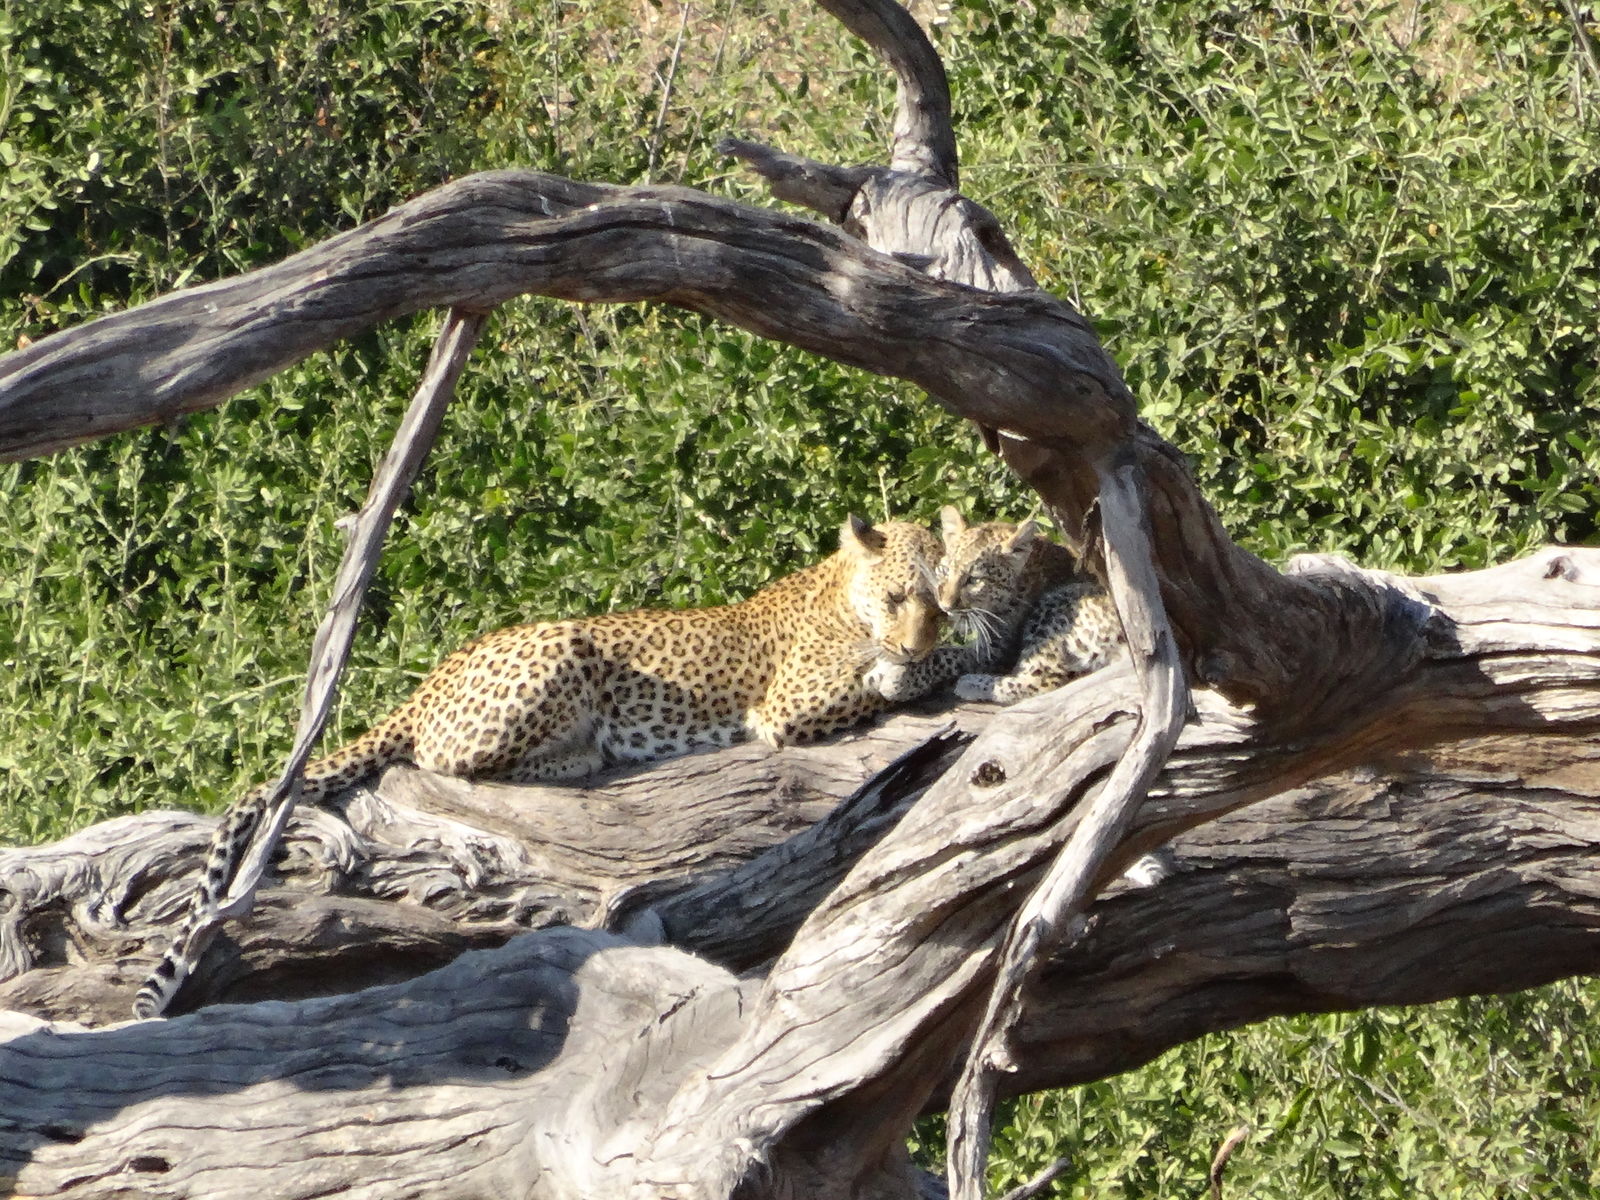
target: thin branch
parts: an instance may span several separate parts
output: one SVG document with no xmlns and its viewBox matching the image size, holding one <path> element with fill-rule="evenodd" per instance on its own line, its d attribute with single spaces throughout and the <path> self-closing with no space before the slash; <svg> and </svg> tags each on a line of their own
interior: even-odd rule
<svg viewBox="0 0 1600 1200">
<path fill-rule="evenodd" d="M 1066 924 L 1085 909 L 1151 784 L 1161 772 L 1182 731 L 1189 709 L 1188 687 L 1161 600 L 1136 472 L 1125 466 L 1101 477 L 1101 515 L 1108 583 L 1140 681 L 1141 707 L 1134 736 L 1045 876 L 1018 911 L 1010 927 L 993 990 L 953 1096 L 948 1170 L 952 1200 L 981 1200 L 999 1075 L 1014 1068 L 1007 1042 L 1021 1013 L 1024 990 L 1059 943 Z"/>
<path fill-rule="evenodd" d="M 1031 1179 L 1003 1194 L 998 1200 L 1031 1200 L 1035 1197 L 1041 1195 L 1048 1186 L 1063 1175 L 1070 1168 L 1072 1159 L 1061 1156 Z"/>
<path fill-rule="evenodd" d="M 740 159 L 765 179 L 773 195 L 781 200 L 811 209 L 835 224 L 842 223 L 858 190 L 879 168 L 869 167 L 842 167 L 787 153 L 762 144 L 730 136 L 720 140 L 716 148 L 719 153 Z"/>
<path fill-rule="evenodd" d="M 332 710 L 340 675 L 349 655 L 361 604 L 380 557 L 383 541 L 397 508 L 409 490 L 433 442 L 456 382 L 480 335 L 487 313 L 453 308 L 447 316 L 421 383 L 373 480 L 368 499 L 354 520 L 329 607 L 314 640 L 304 701 L 291 753 L 268 793 L 269 816 L 255 833 L 221 904 L 193 927 L 187 938 L 190 962 L 199 958 L 224 920 L 247 914 L 253 906 L 256 891 L 298 800 L 303 770 Z"/>
<path fill-rule="evenodd" d="M 821 6 L 866 43 L 894 70 L 897 78 L 897 108 L 890 166 L 894 170 L 934 179 L 951 189 L 959 188 L 957 144 L 953 131 L 949 85 L 942 61 L 919 24 L 896 0 L 817 0 Z"/>
<path fill-rule="evenodd" d="M 1223 1200 L 1222 1180 L 1227 1165 L 1237 1148 L 1247 1139 L 1251 1132 L 1251 1128 L 1247 1123 L 1233 1129 L 1220 1146 L 1210 1166 L 1208 1174 L 1211 1200 Z"/>
<path fill-rule="evenodd" d="M 680 12 L 680 23 L 663 84 L 661 100 L 650 138 L 646 176 L 647 181 L 654 179 L 665 121 L 669 107 L 679 64 L 691 6 L 688 0 L 683 0 Z"/>
</svg>

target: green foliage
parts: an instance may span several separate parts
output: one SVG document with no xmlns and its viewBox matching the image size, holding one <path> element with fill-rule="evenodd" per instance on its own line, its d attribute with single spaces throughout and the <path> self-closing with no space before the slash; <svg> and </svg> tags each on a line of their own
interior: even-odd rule
<svg viewBox="0 0 1600 1200">
<path fill-rule="evenodd" d="M 1144 1069 L 1087 1087 L 1026 1097 L 1011 1104 L 997 1140 L 991 1184 L 998 1190 L 1020 1183 L 1063 1155 L 1074 1168 L 1055 1188 L 1059 1197 L 1140 1198 L 1204 1195 L 1211 1157 L 1230 1131 L 1244 1123 L 1252 1132 L 1227 1166 L 1225 1194 L 1254 1197 L 1427 1197 L 1431 1200 L 1491 1200 L 1519 1196 L 1600 1196 L 1600 1176 L 1589 1152 L 1590 1135 L 1600 1111 L 1591 1000 L 1579 985 L 1569 983 L 1506 998 L 1457 1000 L 1426 1009 L 1392 1010 L 1279 1020 L 1227 1035 L 1212 1035 L 1168 1053 Z"/>
<path fill-rule="evenodd" d="M 309 0 L 242 5 L 206 0 L 147 4 L 140 0 L 7 0 L 0 22 L 0 62 L 6 81 L 0 116 L 0 159 L 8 167 L 0 192 L 0 293 L 47 329 L 90 310 L 89 297 L 131 295 L 246 268 L 318 239 L 332 226 L 367 220 L 411 192 L 438 184 L 483 144 L 478 124 L 495 94 L 484 61 L 491 43 L 474 8 L 443 0 L 412 0 L 391 4 Z"/>
<path fill-rule="evenodd" d="M 1332 0 L 954 2 L 940 36 L 956 92 L 967 191 L 994 208 L 1040 276 L 1095 317 L 1151 419 L 1183 448 L 1234 535 L 1273 560 L 1300 550 L 1342 551 L 1370 565 L 1425 569 L 1499 561 L 1546 540 L 1594 541 L 1600 416 L 1600 142 L 1566 9 L 1508 0 L 1368 11 Z M 767 2 L 681 10 L 645 0 L 264 0 L 0 0 L 0 346 L 180 287 L 270 262 L 451 176 L 513 162 L 600 181 L 685 183 L 770 203 L 711 149 L 722 133 L 746 133 L 828 161 L 878 160 L 887 141 L 892 93 L 875 64 L 810 7 Z M 1020 515 L 1031 506 L 967 430 L 911 390 L 666 309 L 582 308 L 529 299 L 497 314 L 385 556 L 331 737 L 363 727 L 448 649 L 481 630 L 541 615 L 731 599 L 826 551 L 847 511 L 930 517 L 946 501 L 978 514 Z M 332 523 L 357 505 L 427 354 L 432 321 L 364 334 L 185 424 L 0 469 L 0 841 L 44 841 L 113 814 L 161 804 L 216 808 L 273 769 L 287 748 L 311 636 L 341 548 Z M 1507 1000 L 1280 1022 L 1182 1048 L 1119 1080 L 1016 1104 L 1000 1140 L 995 1183 L 1013 1183 L 1063 1152 L 1076 1164 L 1056 1195 L 1198 1196 L 1214 1146 L 1240 1121 L 1257 1130 L 1230 1167 L 1230 1193 L 1263 1197 L 1593 1195 L 1585 1136 L 1596 1120 L 1588 991 L 1571 984 Z"/>
<path fill-rule="evenodd" d="M 1038 5 L 1027 16 L 980 0 L 961 0 L 971 25 L 951 40 L 956 84 L 968 107 L 969 188 L 1004 200 L 1000 215 L 1034 261 L 1095 316 L 1151 421 L 1192 455 L 1198 476 L 1238 538 L 1272 560 L 1303 550 L 1340 551 L 1376 567 L 1475 566 L 1523 552 L 1542 541 L 1593 539 L 1600 461 L 1595 313 L 1600 310 L 1600 146 L 1579 110 L 1583 68 L 1564 9 L 1483 1 L 1453 23 L 1433 13 L 1407 23 L 1346 5 L 1253 3 L 1216 9 L 1187 2 Z"/>
</svg>

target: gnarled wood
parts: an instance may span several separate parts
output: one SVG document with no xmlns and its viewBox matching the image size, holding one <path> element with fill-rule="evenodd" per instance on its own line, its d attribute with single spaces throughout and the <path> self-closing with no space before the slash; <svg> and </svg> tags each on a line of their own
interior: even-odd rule
<svg viewBox="0 0 1600 1200">
<path fill-rule="evenodd" d="M 646 1147 L 659 1177 L 666 1112 L 694 1090 L 702 1150 L 730 1137 L 730 1109 L 748 1134 L 790 1156 L 825 1133 L 846 1160 L 842 1130 L 915 1081 L 936 1095 L 949 1083 L 949 1024 L 982 992 L 974 962 L 992 956 L 1019 887 L 1073 825 L 1070 809 L 1031 807 L 1022 785 L 983 788 L 984 803 L 946 806 L 936 793 L 970 781 L 947 776 L 806 920 L 811 927 L 850 933 L 836 942 L 802 931 L 770 974 L 741 983 L 671 947 L 640 948 L 617 936 L 547 930 L 404 985 L 292 1006 L 223 1007 L 89 1035 L 53 1034 L 14 1016 L 0 1050 L 0 1078 L 73 1083 L 0 1093 L 0 1162 L 13 1163 L 22 1194 L 219 1195 L 271 1175 L 289 1196 L 341 1185 L 400 1195 L 484 1195 L 514 1174 L 527 1196 L 620 1195 Z M 1118 889 L 1092 907 L 1087 934 L 1048 966 L 1015 1033 L 1020 1068 L 1002 1088 L 1026 1090 L 1119 1071 L 1194 1035 L 1273 1013 L 1412 1001 L 1521 986 L 1600 966 L 1600 749 L 1600 552 L 1550 552 L 1492 571 L 1415 582 L 1431 637 L 1396 706 L 1340 741 L 1253 757 L 1249 716 L 1207 697 L 1139 822 L 1132 848 L 1227 809 L 1176 839 L 1173 874 L 1149 890 Z M 1115 668 L 992 720 L 979 742 L 1006 767 L 1063 751 L 1056 721 L 1069 705 L 1083 722 L 1113 715 L 1126 669 Z M 712 768 L 752 766 L 767 752 L 747 746 L 654 769 L 677 777 L 700 820 L 719 809 Z M 925 736 L 944 719 L 899 717 L 864 736 L 876 756 Z M 530 798 L 558 807 L 568 789 L 449 789 L 459 804 Z M 1245 806 L 1278 779 L 1355 760 L 1361 769 Z M 862 738 L 791 753 L 834 770 L 862 751 Z M 911 1196 L 927 1185 L 887 1155 L 870 1176 Z M 288 1128 L 316 1134 L 242 1155 L 243 1131 Z M 1127 726 L 1114 723 L 1068 759 L 1109 761 Z M 765 1142 L 761 1123 L 798 1105 L 812 1115 Z M 763 1104 L 738 1110 L 750 1075 L 764 1081 Z M 819 1015 L 844 1007 L 837 1046 Z M 716 911 L 715 881 L 700 880 L 704 913 Z M 920 908 L 893 901 L 911 890 L 938 897 Z M 602 808 L 591 825 L 597 842 L 612 835 Z M 611 1025 L 609 1043 L 573 1013 Z M 378 1160 L 321 1147 L 373 1147 Z M 799 922 L 809 900 L 786 909 Z M 592 1079 L 597 1060 L 616 1068 Z"/>
<path fill-rule="evenodd" d="M 739 970 L 778 954 L 804 914 L 958 748 L 948 715 L 893 717 L 841 743 L 771 751 L 754 743 L 611 774 L 590 787 L 471 784 L 397 765 L 325 810 L 297 808 L 263 912 L 230 930 L 183 994 L 186 1005 L 321 994 L 418 975 L 466 949 L 497 944 L 519 932 L 560 924 L 623 925 L 648 904 L 657 935 Z M 216 820 L 163 811 L 106 822 L 50 847 L 0 850 L 0 1007 L 99 1026 L 127 1019 L 132 993 L 187 899 Z M 981 728 L 988 714 L 970 711 L 961 718 L 968 730 Z M 860 785 L 887 766 L 887 773 L 866 790 Z M 824 819 L 860 789 L 846 809 Z"/>
<path fill-rule="evenodd" d="M 1024 1064 L 1005 1086 L 1042 1086 L 1133 1063 L 1180 1038 L 1282 1009 L 1410 999 L 1535 982 L 1528 955 L 1446 959 L 1436 948 L 1471 935 L 1549 947 L 1553 973 L 1593 964 L 1594 740 L 1600 725 L 1600 552 L 1549 551 L 1511 567 L 1446 579 L 1406 580 L 1314 559 L 1280 573 L 1231 543 L 1175 450 L 1138 421 L 1131 396 L 1082 315 L 1036 289 L 984 211 L 955 195 L 955 149 L 926 46 L 885 0 L 828 0 L 895 66 L 902 88 L 893 168 L 827 170 L 743 143 L 738 153 L 842 223 L 842 231 L 676 189 L 616 189 L 512 170 L 459 180 L 285 262 L 72 329 L 0 360 L 0 455 L 33 454 L 212 404 L 356 330 L 431 306 L 485 308 L 524 291 L 583 301 L 660 300 L 862 367 L 907 378 L 978 425 L 1077 539 L 1086 539 L 1104 476 L 1128 468 L 1140 482 L 1157 583 L 1147 600 L 1166 609 L 1198 711 L 1102 874 L 1175 837 L 1178 872 L 1156 888 L 1096 904 L 1088 936 L 1054 961 L 1016 1029 Z M 605 924 L 614 932 L 546 928 L 417 978 L 346 996 L 208 1009 L 172 1022 L 78 1031 L 9 1016 L 0 1064 L 0 1158 L 22 1194 L 287 1195 L 902 1197 L 930 1192 L 898 1146 L 913 1112 L 945 1093 L 995 976 L 1005 931 L 1127 751 L 1148 703 L 1126 664 L 990 717 L 965 750 L 927 745 L 814 830 L 797 828 L 833 802 L 810 794 L 798 820 L 764 751 L 750 746 L 655 768 L 593 791 L 535 790 L 527 828 L 528 791 L 429 785 L 428 811 L 391 808 L 384 789 L 423 787 L 402 771 L 336 813 L 311 816 L 276 892 L 209 988 L 265 991 L 401 979 L 462 945 L 547 921 Z M 159 818 L 0 859 L 7 1003 L 94 1015 L 112 985 L 140 970 L 149 923 L 176 905 L 205 823 Z M 852 739 L 818 750 L 819 774 L 856 788 L 865 776 Z M 306 888 L 343 876 L 360 894 L 306 899 Z M 928 737 L 927 721 L 907 742 L 872 733 L 885 759 Z M 607 799 L 634 785 L 657 806 L 643 813 Z M 1326 969 L 1370 964 L 1359 992 Z"/>
</svg>

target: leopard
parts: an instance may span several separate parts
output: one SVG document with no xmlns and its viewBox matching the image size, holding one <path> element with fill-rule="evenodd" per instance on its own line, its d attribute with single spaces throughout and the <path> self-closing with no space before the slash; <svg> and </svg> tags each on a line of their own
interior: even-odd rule
<svg viewBox="0 0 1600 1200">
<path fill-rule="evenodd" d="M 765 587 L 741 602 L 697 609 L 647 609 L 516 625 L 490 632 L 442 659 L 400 706 L 353 741 L 305 766 L 299 800 L 313 806 L 398 760 L 458 778 L 523 784 L 582 779 L 615 765 L 653 761 L 754 737 L 773 747 L 813 741 L 898 704 L 865 679 L 875 663 L 909 664 L 934 652 L 945 621 L 933 591 L 943 546 L 932 530 L 905 520 L 871 523 L 853 516 L 843 524 L 836 553 Z M 197 930 L 213 925 L 247 849 L 269 811 L 267 786 L 250 790 L 226 813 L 213 838 L 190 905 L 161 961 L 137 992 L 133 1014 L 142 1019 L 163 1015 L 198 962 Z"/>
<path fill-rule="evenodd" d="M 1107 666 L 1126 644 L 1113 600 L 1102 585 L 1084 572 L 1076 554 L 1044 536 L 1035 521 L 967 524 L 958 511 L 949 506 L 940 513 L 945 555 L 940 567 L 939 604 L 958 633 L 972 636 L 980 649 L 973 659 L 991 666 L 959 676 L 953 688 L 959 699 L 1008 705 L 1059 686 Z M 998 674 L 991 664 L 1013 662 L 1008 672 Z"/>
<path fill-rule="evenodd" d="M 1084 572 L 1076 554 L 1044 536 L 1036 521 L 968 523 L 953 505 L 940 511 L 944 556 L 938 568 L 937 600 L 955 635 L 967 644 L 940 647 L 931 655 L 910 663 L 879 662 L 868 672 L 871 685 L 886 697 L 907 700 L 951 686 L 959 699 L 1009 705 L 1106 666 L 1125 644 L 1119 619 L 1106 589 Z"/>
<path fill-rule="evenodd" d="M 1101 584 L 1084 571 L 1078 555 L 1045 537 L 1035 521 L 968 524 L 958 509 L 948 505 L 939 512 L 944 555 L 938 569 L 937 600 L 955 635 L 970 640 L 970 645 L 939 646 L 932 654 L 912 663 L 879 662 L 868 672 L 872 685 L 889 697 L 903 692 L 906 699 L 951 685 L 958 699 L 1009 705 L 1102 669 L 1125 651 L 1126 639 L 1112 599 Z M 1124 871 L 1117 886 L 1142 889 L 1158 886 L 1178 869 L 1178 860 L 1169 846 L 1145 853 Z"/>
</svg>

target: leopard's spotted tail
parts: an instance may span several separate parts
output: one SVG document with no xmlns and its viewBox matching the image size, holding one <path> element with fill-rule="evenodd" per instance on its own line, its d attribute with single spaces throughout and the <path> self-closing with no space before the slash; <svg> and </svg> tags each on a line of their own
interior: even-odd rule
<svg viewBox="0 0 1600 1200">
<path fill-rule="evenodd" d="M 193 894 L 188 909 L 156 968 L 139 988 L 132 1009 L 138 1020 L 162 1016 L 195 966 L 204 947 L 193 945 L 196 933 L 211 920 L 234 880 L 245 851 L 267 812 L 265 788 L 250 792 L 228 811 L 215 833 L 207 854 L 202 877 Z"/>
<path fill-rule="evenodd" d="M 197 939 L 201 931 L 214 925 L 214 918 L 234 882 L 246 852 L 268 812 L 266 786 L 247 793 L 224 816 L 210 843 L 202 875 L 188 908 L 161 960 L 137 991 L 132 1014 L 139 1020 L 162 1016 L 197 964 L 209 938 Z M 408 707 L 404 707 L 349 744 L 306 767 L 300 801 L 313 805 L 349 784 L 412 752 Z"/>
</svg>

